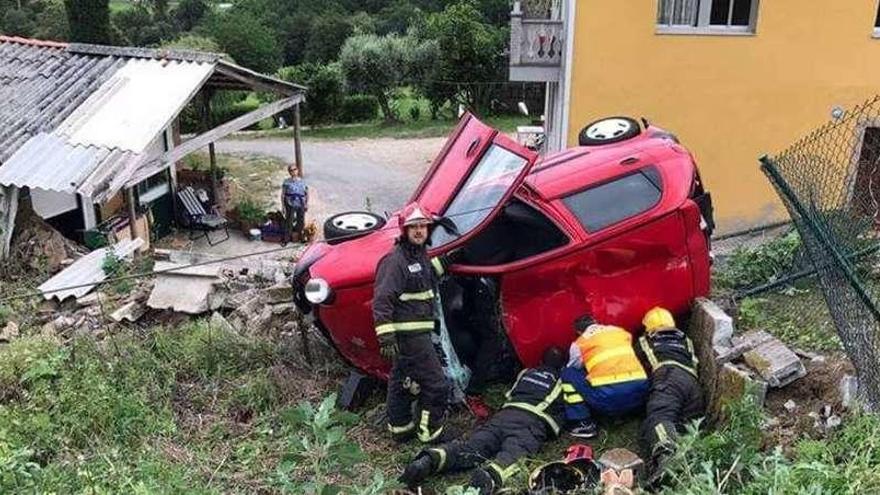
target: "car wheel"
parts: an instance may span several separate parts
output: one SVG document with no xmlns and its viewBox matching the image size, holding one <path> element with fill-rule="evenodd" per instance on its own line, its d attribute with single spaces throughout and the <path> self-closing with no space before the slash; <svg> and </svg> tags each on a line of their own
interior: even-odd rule
<svg viewBox="0 0 880 495">
<path fill-rule="evenodd" d="M 324 239 L 330 244 L 336 244 L 353 238 L 360 237 L 383 227 L 387 223 L 385 219 L 371 212 L 355 211 L 337 214 L 332 216 L 327 219 L 324 224 Z"/>
<path fill-rule="evenodd" d="M 579 134 L 579 144 L 583 146 L 611 144 L 623 141 L 638 136 L 641 132 L 640 126 L 636 120 L 626 117 L 618 116 L 601 119 L 593 122 L 584 127 Z"/>
</svg>

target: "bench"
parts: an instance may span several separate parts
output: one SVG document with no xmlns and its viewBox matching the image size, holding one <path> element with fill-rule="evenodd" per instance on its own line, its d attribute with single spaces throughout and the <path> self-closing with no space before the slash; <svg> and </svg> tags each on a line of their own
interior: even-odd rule
<svg viewBox="0 0 880 495">
<path fill-rule="evenodd" d="M 181 210 L 185 219 L 186 228 L 191 232 L 190 239 L 194 240 L 204 236 L 211 247 L 229 239 L 228 220 L 220 214 L 215 205 L 212 208 L 212 213 L 207 212 L 190 185 L 185 188 L 178 191 L 177 196 L 182 207 Z M 217 242 L 211 241 L 210 232 L 221 229 L 225 230 L 225 237 Z"/>
</svg>

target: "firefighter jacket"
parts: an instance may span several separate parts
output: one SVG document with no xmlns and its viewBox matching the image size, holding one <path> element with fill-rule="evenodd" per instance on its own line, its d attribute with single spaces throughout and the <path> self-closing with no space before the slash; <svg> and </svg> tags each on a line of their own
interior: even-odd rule
<svg viewBox="0 0 880 495">
<path fill-rule="evenodd" d="M 376 281 L 374 286 L 373 315 L 377 335 L 402 332 L 413 333 L 433 331 L 435 322 L 435 313 L 434 306 L 435 288 L 440 277 L 445 273 L 446 262 L 440 258 L 428 259 L 426 247 L 414 245 L 404 240 L 399 240 L 393 249 L 381 259 L 377 267 Z"/>
<path fill-rule="evenodd" d="M 547 366 L 542 366 L 535 368 L 528 368 L 521 371 L 514 385 L 506 394 L 507 402 L 501 407 L 520 409 L 531 413 L 537 416 L 545 422 L 554 435 L 559 435 L 559 425 L 563 415 L 563 405 L 559 399 L 562 389 L 559 379 L 559 372 Z"/>
<path fill-rule="evenodd" d="M 583 367 L 587 373 L 587 381 L 594 387 L 645 379 L 647 378 L 644 368 L 634 352 L 631 334 L 622 328 L 603 324 L 599 329 L 586 332 L 577 339 L 573 346 L 573 351 L 577 351 L 580 355 Z"/>
<path fill-rule="evenodd" d="M 646 334 L 639 338 L 636 351 L 645 366 L 655 372 L 660 368 L 666 366 L 675 366 L 687 371 L 695 377 L 697 377 L 698 360 L 695 354 L 692 341 L 680 330 L 673 328 L 658 331 L 650 334 Z"/>
</svg>

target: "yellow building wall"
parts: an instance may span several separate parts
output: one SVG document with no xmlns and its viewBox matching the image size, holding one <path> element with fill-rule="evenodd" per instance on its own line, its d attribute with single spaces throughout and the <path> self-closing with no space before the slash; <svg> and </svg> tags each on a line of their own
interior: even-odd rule
<svg viewBox="0 0 880 495">
<path fill-rule="evenodd" d="M 695 155 L 703 178 L 713 194 L 720 231 L 728 231 L 786 217 L 784 209 L 759 167 L 758 156 L 777 153 L 806 133 L 830 119 L 833 106 L 851 107 L 880 92 L 880 39 L 871 38 L 879 0 L 760 0 L 755 35 L 744 36 L 656 34 L 657 0 L 577 0 L 568 139 L 573 146 L 583 125 L 597 118 L 618 114 L 647 118 L 651 123 L 675 133 Z"/>
</svg>

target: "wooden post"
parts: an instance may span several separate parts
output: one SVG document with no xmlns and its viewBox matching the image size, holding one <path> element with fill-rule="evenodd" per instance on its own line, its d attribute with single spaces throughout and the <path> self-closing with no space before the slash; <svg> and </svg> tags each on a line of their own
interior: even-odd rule
<svg viewBox="0 0 880 495">
<path fill-rule="evenodd" d="M 210 166 L 209 171 L 211 178 L 211 187 L 214 204 L 217 204 L 218 200 L 218 195 L 219 189 L 216 178 L 216 158 L 214 142 L 208 143 L 209 161 Z M 212 91 L 206 88 L 203 92 L 202 104 L 203 102 L 202 123 L 203 132 L 209 132 L 211 124 L 210 111 L 210 102 L 212 95 Z"/>
<path fill-rule="evenodd" d="M 301 138 L 301 133 L 300 105 L 298 102 L 294 107 L 294 137 L 295 159 L 300 171 L 300 175 L 304 177 L 304 168 L 302 159 Z"/>
<path fill-rule="evenodd" d="M 136 211 L 134 190 L 133 186 L 125 189 L 125 193 L 126 201 L 128 209 L 128 213 L 130 225 L 129 224 L 131 239 L 133 240 L 137 238 L 138 236 L 136 224 L 137 219 L 136 216 Z"/>
</svg>

